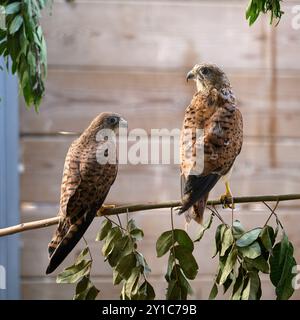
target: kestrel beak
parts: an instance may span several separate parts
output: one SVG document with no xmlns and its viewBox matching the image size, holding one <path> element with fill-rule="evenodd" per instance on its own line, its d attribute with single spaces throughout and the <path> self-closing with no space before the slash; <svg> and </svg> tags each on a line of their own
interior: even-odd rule
<svg viewBox="0 0 300 320">
<path fill-rule="evenodd" d="M 189 82 L 187 81 L 195 78 L 195 76 L 194 71 L 192 70 L 188 72 L 186 77 L 186 81 Z"/>
</svg>

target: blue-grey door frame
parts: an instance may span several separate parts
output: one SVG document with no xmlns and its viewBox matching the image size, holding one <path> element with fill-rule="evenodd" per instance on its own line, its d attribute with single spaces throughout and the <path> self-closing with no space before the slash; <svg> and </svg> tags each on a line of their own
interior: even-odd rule
<svg viewBox="0 0 300 320">
<path fill-rule="evenodd" d="M 16 77 L 6 72 L 5 67 L 3 67 L 3 71 L 0 71 L 0 95 L 1 99 L 0 104 L 0 228 L 12 225 L 19 223 L 19 180 L 18 176 L 19 144 L 18 102 L 18 86 Z M 0 238 L 0 282 L 0 299 L 20 299 L 20 273 L 19 250 L 19 235 L 13 235 Z M 3 65 L 3 60 L 0 56 L 0 65 Z"/>
</svg>

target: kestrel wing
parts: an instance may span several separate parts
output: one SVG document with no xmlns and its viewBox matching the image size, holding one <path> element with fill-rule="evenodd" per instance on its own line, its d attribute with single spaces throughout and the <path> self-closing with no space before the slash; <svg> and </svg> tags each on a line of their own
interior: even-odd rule
<svg viewBox="0 0 300 320">
<path fill-rule="evenodd" d="M 239 110 L 234 106 L 227 103 L 222 107 L 218 108 L 207 124 L 204 131 L 205 156 L 204 171 L 205 175 L 213 173 L 217 173 L 224 176 L 231 168 L 236 158 L 241 150 L 243 138 L 242 129 L 242 116 Z"/>
<path fill-rule="evenodd" d="M 189 175 L 186 181 L 183 198 L 182 197 L 183 204 L 179 211 L 179 215 L 185 211 L 189 208 L 198 200 L 206 196 L 215 185 L 221 177 L 217 174 L 209 174 L 211 175 L 203 176 Z"/>
</svg>

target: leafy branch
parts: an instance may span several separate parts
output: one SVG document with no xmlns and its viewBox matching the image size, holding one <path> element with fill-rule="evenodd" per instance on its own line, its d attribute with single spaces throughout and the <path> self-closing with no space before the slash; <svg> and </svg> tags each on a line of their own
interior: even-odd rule
<svg viewBox="0 0 300 320">
<path fill-rule="evenodd" d="M 120 298 L 124 300 L 137 300 L 154 299 L 155 295 L 154 289 L 147 280 L 147 276 L 151 271 L 143 255 L 137 249 L 137 242 L 142 240 L 144 236 L 143 231 L 137 227 L 133 219 L 128 220 L 126 229 L 122 228 L 120 221 L 114 228 L 110 219 L 106 219 L 102 224 L 101 229 L 96 238 L 96 241 L 105 241 L 101 251 L 103 255 L 113 269 L 113 284 L 116 285 L 122 283 L 123 285 Z"/>
<path fill-rule="evenodd" d="M 219 253 L 219 264 L 212 289 L 209 298 L 213 299 L 218 295 L 218 286 L 223 286 L 224 294 L 231 286 L 232 289 L 231 300 L 260 300 L 262 292 L 261 287 L 260 273 L 270 273 L 270 279 L 275 288 L 276 295 L 278 300 L 285 300 L 290 298 L 294 291 L 292 285 L 292 281 L 294 277 L 293 269 L 296 264 L 296 260 L 293 256 L 293 247 L 288 238 L 278 217 L 275 212 L 278 202 L 273 210 L 269 207 L 271 214 L 263 227 L 256 228 L 246 231 L 239 220 L 235 220 L 231 227 L 223 223 L 217 227 L 215 237 L 215 256 Z M 275 215 L 277 226 L 276 231 L 272 227 L 266 224 L 272 215 Z M 281 239 L 275 244 L 279 228 L 281 228 L 283 233 Z"/>
<path fill-rule="evenodd" d="M 281 4 L 282 0 L 250 0 L 249 4 L 246 11 L 246 18 L 248 21 L 250 26 L 256 21 L 258 17 L 261 13 L 265 14 L 269 12 L 270 12 L 270 24 L 272 24 L 275 18 L 276 21 L 277 19 L 277 24 L 279 23 L 281 18 L 284 13 L 281 9 Z"/>
<path fill-rule="evenodd" d="M 123 284 L 120 298 L 124 300 L 151 300 L 155 298 L 155 293 L 153 288 L 147 280 L 147 276 L 151 271 L 143 255 L 137 249 L 137 241 L 141 241 L 144 235 L 143 231 L 136 226 L 133 219 L 128 221 L 126 229 L 123 228 L 119 219 L 119 223 L 115 222 L 110 219 L 107 219 L 102 222 L 101 228 L 96 237 L 96 241 L 103 241 L 102 253 L 108 263 L 112 267 L 113 273 L 113 285 Z M 80 254 L 74 264 L 63 271 L 57 278 L 57 283 L 77 283 L 76 292 L 74 299 L 95 299 L 100 291 L 90 282 L 90 275 L 92 264 L 92 260 L 86 260 L 85 257 L 89 252 L 88 245 Z"/>
<path fill-rule="evenodd" d="M 188 295 L 191 295 L 193 292 L 192 288 L 187 279 L 194 280 L 198 272 L 198 265 L 192 253 L 194 249 L 194 245 L 193 242 L 189 236 L 184 230 L 178 229 L 174 229 L 173 222 L 173 213 L 171 208 L 172 230 L 164 232 L 157 240 L 156 247 L 157 257 L 161 257 L 169 252 L 168 266 L 165 278 L 168 284 L 166 295 L 167 300 L 186 300 Z"/>
<path fill-rule="evenodd" d="M 5 18 L 0 30 L 0 55 L 4 56 L 8 70 L 11 61 L 11 70 L 13 74 L 17 73 L 19 80 L 19 85 L 27 105 L 28 106 L 34 105 L 37 112 L 45 90 L 44 82 L 47 72 L 47 57 L 46 44 L 40 23 L 41 11 L 47 4 L 48 0 L 25 0 L 12 2 L 0 0 L 0 5 L 4 8 L 2 14 Z"/>
<path fill-rule="evenodd" d="M 91 254 L 88 246 L 84 248 L 78 256 L 74 264 L 66 268 L 63 272 L 58 275 L 56 279 L 57 283 L 77 283 L 76 288 L 76 292 L 73 298 L 75 300 L 94 300 L 100 292 L 94 285 L 90 279 L 90 275 L 92 267 L 92 262 L 93 262 Z M 90 259 L 87 259 L 88 254 L 90 257 Z"/>
<path fill-rule="evenodd" d="M 278 197 L 274 208 L 263 202 L 271 212 L 262 227 L 257 227 L 246 231 L 240 221 L 235 220 L 230 225 L 225 222 L 211 200 L 208 209 L 212 212 L 208 219 L 200 228 L 194 242 L 186 231 L 174 228 L 173 217 L 173 206 L 171 206 L 171 230 L 163 232 L 156 242 L 156 248 L 157 258 L 169 253 L 168 263 L 165 278 L 167 283 L 166 298 L 176 300 L 185 300 L 194 292 L 189 281 L 196 278 L 198 271 L 198 264 L 193 255 L 195 244 L 202 240 L 203 236 L 211 227 L 214 218 L 218 218 L 222 223 L 216 228 L 215 239 L 215 252 L 213 257 L 218 256 L 219 264 L 209 298 L 213 299 L 218 295 L 219 287 L 223 287 L 224 294 L 231 288 L 231 300 L 260 300 L 262 293 L 260 277 L 261 273 L 270 274 L 270 281 L 274 286 L 277 299 L 282 300 L 289 299 L 294 291 L 293 285 L 296 261 L 293 255 L 294 249 L 276 212 L 279 204 Z M 155 299 L 154 289 L 147 278 L 151 271 L 144 257 L 138 250 L 138 242 L 144 238 L 144 232 L 137 227 L 133 219 L 128 220 L 128 207 L 127 209 L 127 225 L 123 227 L 119 218 L 115 221 L 108 217 L 103 222 L 101 228 L 96 237 L 96 241 L 103 241 L 102 254 L 112 268 L 114 285 L 122 284 L 120 299 L 127 300 Z M 90 279 L 90 274 L 93 260 L 87 246 L 81 253 L 73 265 L 65 269 L 57 278 L 58 283 L 77 283 L 74 299 L 95 299 L 99 292 Z M 268 224 L 273 216 L 277 225 L 275 230 Z M 297 195 L 289 195 L 289 199 Z M 91 259 L 86 259 L 89 253 Z"/>
</svg>

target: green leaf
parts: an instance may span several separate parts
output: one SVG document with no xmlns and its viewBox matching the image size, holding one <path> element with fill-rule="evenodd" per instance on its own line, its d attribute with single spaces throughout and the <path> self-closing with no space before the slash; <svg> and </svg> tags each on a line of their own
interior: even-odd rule
<svg viewBox="0 0 300 320">
<path fill-rule="evenodd" d="M 262 228 L 257 228 L 253 229 L 244 233 L 236 242 L 236 245 L 239 247 L 244 247 L 248 246 L 255 241 L 258 237 L 260 233 Z"/>
<path fill-rule="evenodd" d="M 112 252 L 113 248 L 117 242 L 117 240 L 121 238 L 122 236 L 122 234 L 119 228 L 117 227 L 113 227 L 108 233 L 106 238 L 105 243 L 102 248 L 102 254 L 106 257 Z"/>
<path fill-rule="evenodd" d="M 25 75 L 28 73 L 26 71 L 24 78 L 22 78 L 27 80 L 24 80 L 25 84 L 23 88 L 23 92 L 24 98 L 25 100 L 27 105 L 31 105 L 33 102 L 33 96 L 32 98 L 33 92 L 32 94 L 31 88 L 29 82 L 27 82 L 29 79 L 29 77 Z"/>
<path fill-rule="evenodd" d="M 150 283 L 145 280 L 141 286 L 140 287 L 138 292 L 139 300 L 154 300 L 155 298 L 155 293 L 154 289 Z"/>
<path fill-rule="evenodd" d="M 57 276 L 56 281 L 58 283 L 75 283 L 90 272 L 91 264 L 92 262 L 89 260 L 83 260 L 78 264 L 76 264 L 71 266 L 67 268 Z"/>
<path fill-rule="evenodd" d="M 20 11 L 21 3 L 22 2 L 14 2 L 12 3 L 11 3 L 5 7 L 5 14 L 8 15 L 16 13 Z"/>
<path fill-rule="evenodd" d="M 235 277 L 232 271 L 229 276 L 227 278 L 223 285 L 224 292 L 223 293 L 225 294 L 235 280 Z"/>
<path fill-rule="evenodd" d="M 118 272 L 114 269 L 113 272 L 113 284 L 116 285 L 120 283 L 123 279 Z"/>
<path fill-rule="evenodd" d="M 259 291 L 261 286 L 259 277 L 257 273 L 258 272 L 249 272 L 248 277 L 247 276 L 248 280 L 246 287 L 243 291 L 241 298 L 243 300 L 257 300 Z"/>
<path fill-rule="evenodd" d="M 262 243 L 266 249 L 271 255 L 272 253 L 272 249 L 275 239 L 274 235 L 275 235 L 273 228 L 270 226 L 265 226 L 261 231 L 260 236 L 259 236 L 262 242 Z"/>
<path fill-rule="evenodd" d="M 207 221 L 204 224 L 200 230 L 198 234 L 198 235 L 194 241 L 194 242 L 199 241 L 201 240 L 205 232 L 205 231 L 209 229 L 212 223 L 213 219 L 213 215 L 211 214 Z"/>
<path fill-rule="evenodd" d="M 234 266 L 237 260 L 237 249 L 234 247 L 233 246 L 230 252 L 227 257 L 219 282 L 220 285 L 225 283 L 226 280 L 229 275 L 233 269 Z"/>
<path fill-rule="evenodd" d="M 251 259 L 245 258 L 246 263 L 250 265 L 255 268 L 264 273 L 269 273 L 269 265 L 263 256 L 260 256 L 254 259 Z"/>
<path fill-rule="evenodd" d="M 75 265 L 80 263 L 81 261 L 85 259 L 85 258 L 89 253 L 89 248 L 87 247 L 85 248 L 81 251 L 77 257 L 76 262 L 75 260 Z"/>
<path fill-rule="evenodd" d="M 150 267 L 149 266 L 146 261 L 146 260 L 142 254 L 142 253 L 136 251 L 135 253 L 137 261 L 137 263 L 144 269 L 142 270 L 145 274 L 149 274 L 151 271 Z"/>
<path fill-rule="evenodd" d="M 75 297 L 74 295 L 73 300 L 95 300 L 100 291 L 95 287 L 89 279 L 89 278 L 85 276 L 77 283 Z"/>
<path fill-rule="evenodd" d="M 187 233 L 183 230 L 179 229 L 175 229 L 174 232 L 174 236 L 175 240 L 180 246 L 186 248 L 184 249 L 191 252 L 194 250 L 194 246 L 193 242 Z"/>
<path fill-rule="evenodd" d="M 194 248 L 194 245 L 188 234 L 183 230 L 179 229 L 174 229 L 174 235 L 172 231 L 172 230 L 164 232 L 159 238 L 157 241 L 156 246 L 157 256 L 160 257 L 164 255 L 165 253 L 169 251 L 173 244 L 173 235 L 174 237 L 174 242 L 176 242 L 186 249 L 188 251 L 192 252 Z"/>
<path fill-rule="evenodd" d="M 239 239 L 242 235 L 243 234 L 245 233 L 245 229 L 244 228 L 239 220 L 235 220 L 233 223 L 232 232 L 235 239 Z"/>
<path fill-rule="evenodd" d="M 224 256 L 228 248 L 229 249 L 233 243 L 234 239 L 232 234 L 232 230 L 229 228 L 227 228 L 224 232 L 221 241 L 221 249 L 220 256 Z"/>
<path fill-rule="evenodd" d="M 241 247 L 237 250 L 244 256 L 242 257 L 246 257 L 250 259 L 254 259 L 260 256 L 261 254 L 261 249 L 259 243 L 256 241 L 250 245 L 246 247 Z"/>
<path fill-rule="evenodd" d="M 137 295 L 139 289 L 138 284 L 139 279 L 141 270 L 140 267 L 135 267 L 129 271 L 131 271 L 131 273 L 129 277 L 126 282 L 125 293 L 127 297 L 132 298 L 136 295 Z"/>
<path fill-rule="evenodd" d="M 0 48 L 0 55 L 2 55 L 6 49 L 7 47 L 7 43 L 8 42 L 4 41 L 2 43 L 1 41 Z M 1 65 L 2 71 L 3 69 Z"/>
<path fill-rule="evenodd" d="M 252 1 L 250 1 L 248 6 L 246 10 L 246 20 L 248 20 L 252 14 Z"/>
<path fill-rule="evenodd" d="M 293 256 L 294 249 L 291 243 L 290 243 L 286 234 L 284 234 L 281 242 L 276 244 L 273 250 L 273 256 L 270 257 L 270 269 L 271 267 L 270 277 L 271 281 L 276 288 L 276 294 L 278 300 L 286 300 L 290 298 L 294 291 L 292 284 L 294 276 L 293 271 L 293 267 L 297 264 Z"/>
<path fill-rule="evenodd" d="M 104 239 L 105 239 L 112 227 L 112 225 L 111 221 L 110 221 L 106 219 L 104 220 L 102 221 L 104 222 L 102 222 L 100 231 L 98 232 L 96 237 L 96 241 L 100 241 Z"/>
<path fill-rule="evenodd" d="M 192 287 L 191 286 L 184 274 L 182 270 L 181 271 L 180 266 L 176 265 L 173 267 L 178 269 L 177 270 L 178 281 L 181 288 L 184 288 L 184 292 L 187 292 L 187 294 L 192 295 L 193 293 Z M 175 278 L 176 274 L 175 274 L 174 273 L 173 278 Z M 175 272 L 176 273 L 176 272 L 174 269 Z"/>
<path fill-rule="evenodd" d="M 161 235 L 158 239 L 156 243 L 156 247 L 157 257 L 160 257 L 167 253 L 171 247 L 173 243 L 173 239 L 172 230 L 168 231 L 167 231 L 162 234 Z"/>
<path fill-rule="evenodd" d="M 17 15 L 13 20 L 10 25 L 9 29 L 9 33 L 12 34 L 16 33 L 20 28 L 23 23 L 23 17 L 21 15 Z"/>
<path fill-rule="evenodd" d="M 143 230 L 137 228 L 132 230 L 131 229 L 130 234 L 131 236 L 134 240 L 139 241 L 143 239 L 144 235 Z"/>
<path fill-rule="evenodd" d="M 174 257 L 171 251 L 169 257 L 168 261 L 168 265 L 167 272 L 165 276 L 165 279 L 169 282 L 171 278 L 171 274 L 173 269 L 173 267 L 175 263 L 176 262 Z"/>
<path fill-rule="evenodd" d="M 182 300 L 182 292 L 181 288 L 179 284 L 176 280 L 171 280 L 168 284 L 167 292 L 166 295 L 166 299 L 169 300 Z"/>
<path fill-rule="evenodd" d="M 198 265 L 194 257 L 191 252 L 187 251 L 186 252 L 186 248 L 179 245 L 178 245 L 174 247 L 175 254 L 175 258 L 178 259 L 180 267 L 181 267 L 185 275 L 188 279 L 195 279 L 196 276 L 198 272 Z"/>
<path fill-rule="evenodd" d="M 281 278 L 283 266 L 284 266 L 284 262 L 288 248 L 288 244 L 286 238 L 286 236 L 284 236 L 281 242 L 277 243 L 273 249 L 273 256 L 271 256 L 269 261 L 270 263 L 270 277 L 272 284 L 276 287 L 278 284 Z"/>
<path fill-rule="evenodd" d="M 241 265 L 239 269 L 238 276 L 234 284 L 233 290 L 231 298 L 233 300 L 240 300 L 241 298 L 242 293 L 244 285 L 244 280 L 243 269 Z"/>
<path fill-rule="evenodd" d="M 134 219 L 130 219 L 128 222 L 127 227 L 128 231 L 130 232 L 135 229 L 137 229 L 137 227 L 135 223 Z"/>
<path fill-rule="evenodd" d="M 243 290 L 241 297 L 241 300 L 248 300 L 250 295 L 251 285 L 250 278 L 248 277 L 244 280 L 246 285 L 244 289 Z"/>
<path fill-rule="evenodd" d="M 250 272 L 250 291 L 249 300 L 258 300 L 258 297 L 259 291 L 261 296 L 261 284 L 260 279 L 257 272 Z"/>
<path fill-rule="evenodd" d="M 121 258 L 125 255 L 127 255 L 133 251 L 133 246 L 132 242 L 128 236 L 124 236 L 124 237 L 119 238 L 115 243 L 112 249 L 112 250 L 108 256 L 108 259 L 107 259 L 111 267 L 115 267 Z"/>
<path fill-rule="evenodd" d="M 218 293 L 218 288 L 216 284 L 217 283 L 214 283 L 209 295 L 209 300 L 214 300 L 216 297 Z"/>
<path fill-rule="evenodd" d="M 220 224 L 217 228 L 216 230 L 215 239 L 215 250 L 213 256 L 214 258 L 221 249 L 221 240 L 223 236 L 223 234 L 227 228 L 228 227 L 224 224 Z"/>
<path fill-rule="evenodd" d="M 122 257 L 116 267 L 116 270 L 120 275 L 123 279 L 127 279 L 130 277 L 132 269 L 136 267 L 136 262 L 137 262 L 135 254 L 133 252 L 129 254 Z"/>
</svg>

